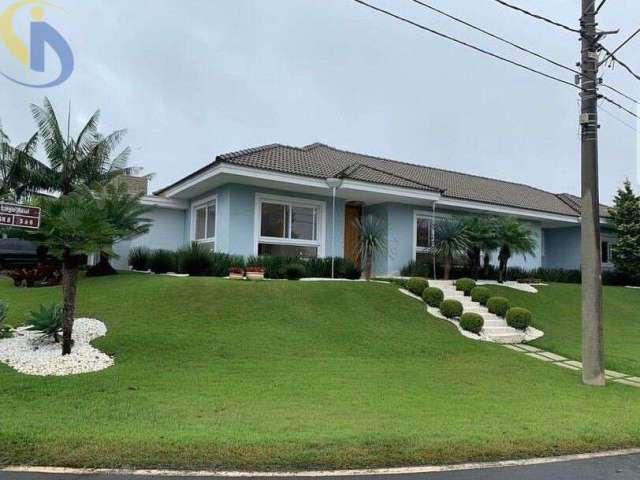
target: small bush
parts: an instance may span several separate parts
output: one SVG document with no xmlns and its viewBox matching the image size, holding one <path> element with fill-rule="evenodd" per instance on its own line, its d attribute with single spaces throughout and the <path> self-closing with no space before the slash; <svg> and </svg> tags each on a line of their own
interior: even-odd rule
<svg viewBox="0 0 640 480">
<path fill-rule="evenodd" d="M 159 249 L 151 252 L 149 260 L 149 269 L 156 274 L 162 274 L 170 272 L 175 272 L 176 268 L 176 253 L 166 250 Z"/>
<path fill-rule="evenodd" d="M 429 278 L 432 274 L 432 266 L 431 261 L 423 256 L 421 256 L 415 261 L 410 262 L 401 269 L 400 274 L 405 277 L 420 277 Z"/>
<path fill-rule="evenodd" d="M 479 286 L 471 289 L 471 299 L 475 302 L 477 302 L 486 307 L 487 302 L 492 295 L 491 291 L 485 287 Z"/>
<path fill-rule="evenodd" d="M 472 290 L 476 287 L 476 283 L 473 279 L 469 278 L 461 278 L 456 281 L 456 290 L 464 292 L 464 296 L 469 296 Z"/>
<path fill-rule="evenodd" d="M 7 338 L 11 338 L 13 335 L 13 331 L 11 327 L 6 324 L 6 319 L 8 308 L 7 304 L 0 300 L 0 339 Z"/>
<path fill-rule="evenodd" d="M 504 317 L 511 306 L 509 300 L 503 297 L 491 297 L 487 302 L 487 307 L 490 312 L 501 317 Z"/>
<path fill-rule="evenodd" d="M 286 279 L 291 280 L 299 280 L 305 276 L 306 274 L 305 266 L 301 264 L 297 264 L 293 263 L 295 264 L 290 264 L 284 267 L 283 275 Z"/>
<path fill-rule="evenodd" d="M 460 320 L 460 324 L 461 328 L 472 333 L 479 334 L 482 329 L 484 324 L 484 320 L 482 316 L 476 313 L 470 312 L 466 312 L 461 315 Z"/>
<path fill-rule="evenodd" d="M 151 252 L 148 248 L 144 247 L 136 247 L 130 250 L 128 258 L 128 263 L 134 270 L 145 271 L 149 269 L 149 260 Z"/>
<path fill-rule="evenodd" d="M 454 318 L 459 317 L 463 314 L 463 308 L 462 304 L 458 301 L 453 299 L 447 299 L 442 302 L 440 306 L 440 310 L 443 316 L 450 319 Z"/>
<path fill-rule="evenodd" d="M 205 276 L 210 275 L 213 268 L 213 263 L 212 252 L 205 246 L 194 241 L 190 246 L 181 248 L 176 252 L 177 262 L 177 269 L 178 273 L 188 274 L 191 276 Z"/>
<path fill-rule="evenodd" d="M 424 290 L 429 287 L 428 281 L 424 278 L 420 277 L 413 277 L 408 280 L 406 285 L 408 290 L 414 294 L 418 296 L 422 296 Z"/>
<path fill-rule="evenodd" d="M 531 324 L 532 316 L 531 312 L 525 308 L 513 307 L 508 310 L 506 314 L 506 321 L 509 326 L 516 329 L 522 330 L 526 330 L 529 325 Z"/>
<path fill-rule="evenodd" d="M 351 280 L 359 280 L 362 275 L 362 271 L 354 262 L 350 260 L 346 260 L 345 265 L 344 278 Z"/>
<path fill-rule="evenodd" d="M 44 305 L 40 305 L 39 310 L 36 310 L 29 313 L 25 322 L 28 327 L 26 330 L 40 332 L 44 338 L 52 338 L 55 342 L 59 342 L 60 338 L 60 333 L 63 323 L 63 310 L 61 305 L 57 304 L 53 304 L 48 306 Z"/>
<path fill-rule="evenodd" d="M 438 288 L 434 287 L 428 287 L 424 289 L 422 296 L 423 299 L 429 306 L 438 308 L 444 300 L 444 294 L 442 290 Z"/>
</svg>

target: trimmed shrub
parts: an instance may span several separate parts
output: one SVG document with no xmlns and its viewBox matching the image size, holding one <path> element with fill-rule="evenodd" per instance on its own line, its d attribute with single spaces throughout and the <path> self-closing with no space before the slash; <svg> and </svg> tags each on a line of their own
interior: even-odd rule
<svg viewBox="0 0 640 480">
<path fill-rule="evenodd" d="M 475 302 L 477 302 L 486 307 L 487 302 L 492 295 L 491 291 L 485 287 L 479 286 L 471 289 L 471 299 Z"/>
<path fill-rule="evenodd" d="M 464 292 L 464 296 L 469 296 L 472 290 L 476 287 L 476 283 L 473 279 L 469 278 L 461 278 L 456 281 L 456 290 Z"/>
<path fill-rule="evenodd" d="M 145 271 L 149 269 L 149 260 L 151 252 L 148 248 L 144 247 L 136 247 L 130 250 L 128 258 L 128 264 L 135 270 Z"/>
<path fill-rule="evenodd" d="M 295 264 L 290 264 L 285 266 L 283 270 L 283 274 L 286 279 L 291 280 L 299 280 L 305 276 L 306 274 L 305 266 L 301 264 L 297 264 L 293 263 Z"/>
<path fill-rule="evenodd" d="M 206 276 L 211 274 L 213 267 L 213 260 L 211 250 L 199 243 L 193 242 L 190 246 L 179 249 L 176 254 L 177 256 L 177 267 L 178 273 L 183 273 L 188 274 L 191 276 Z"/>
<path fill-rule="evenodd" d="M 418 256 L 418 260 L 410 262 L 401 269 L 401 275 L 405 277 L 420 277 L 429 278 L 432 274 L 432 267 L 430 259 L 425 257 L 424 255 Z"/>
<path fill-rule="evenodd" d="M 460 324 L 461 328 L 472 333 L 479 334 L 482 329 L 484 324 L 484 320 L 482 316 L 476 313 L 470 312 L 466 312 L 461 315 L 460 320 Z"/>
<path fill-rule="evenodd" d="M 463 314 L 463 305 L 457 300 L 451 299 L 447 299 L 442 302 L 440 306 L 440 310 L 443 316 L 450 319 L 454 318 L 459 317 Z"/>
<path fill-rule="evenodd" d="M 424 278 L 420 277 L 412 277 L 407 281 L 406 286 L 409 291 L 418 296 L 422 296 L 424 290 L 429 287 L 428 281 Z"/>
<path fill-rule="evenodd" d="M 48 306 L 44 305 L 40 305 L 39 310 L 32 311 L 27 316 L 25 323 L 28 331 L 34 331 L 42 333 L 42 338 L 52 338 L 57 344 L 60 340 L 60 334 L 63 324 L 63 310 L 62 305 L 57 304 L 53 304 Z"/>
<path fill-rule="evenodd" d="M 438 308 L 442 303 L 444 299 L 444 294 L 442 290 L 438 288 L 434 287 L 428 287 L 424 289 L 422 296 L 423 299 L 429 306 Z"/>
<path fill-rule="evenodd" d="M 345 267 L 344 278 L 351 280 L 359 280 L 362 275 L 362 271 L 354 262 L 350 260 L 345 260 Z"/>
<path fill-rule="evenodd" d="M 176 271 L 176 255 L 173 251 L 159 249 L 151 252 L 149 259 L 149 269 L 156 274 L 161 274 Z"/>
<path fill-rule="evenodd" d="M 224 277 L 228 275 L 228 270 L 232 267 L 244 266 L 244 258 L 241 256 L 231 255 L 224 253 L 211 253 L 211 270 L 209 275 L 217 277 Z"/>
<path fill-rule="evenodd" d="M 509 300 L 503 297 L 499 297 L 491 297 L 487 302 L 487 307 L 490 313 L 492 313 L 501 317 L 504 317 L 511 306 Z"/>
<path fill-rule="evenodd" d="M 7 305 L 4 301 L 0 301 L 0 339 L 7 338 L 11 338 L 13 335 L 13 331 L 11 327 L 5 323 L 8 309 Z"/>
<path fill-rule="evenodd" d="M 513 307 L 508 310 L 506 314 L 506 321 L 509 326 L 513 328 L 521 330 L 525 330 L 531 324 L 532 316 L 531 312 L 525 308 Z"/>
</svg>

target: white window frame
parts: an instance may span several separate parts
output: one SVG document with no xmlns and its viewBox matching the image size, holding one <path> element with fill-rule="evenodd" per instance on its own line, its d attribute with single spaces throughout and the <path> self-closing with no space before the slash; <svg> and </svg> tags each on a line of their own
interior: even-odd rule
<svg viewBox="0 0 640 480">
<path fill-rule="evenodd" d="M 254 255 L 258 256 L 259 246 L 260 243 L 317 248 L 317 257 L 325 257 L 326 229 L 326 202 L 293 197 L 268 194 L 256 194 L 255 198 L 254 219 Z M 309 208 L 315 208 L 317 213 L 316 240 L 310 240 L 261 236 L 262 203 L 273 203 L 283 205 L 287 205 L 290 209 L 295 206 Z"/>
<path fill-rule="evenodd" d="M 434 231 L 435 225 L 433 224 L 434 220 L 434 215 L 432 211 L 426 211 L 414 210 L 413 215 L 413 226 L 412 249 L 412 255 L 413 261 L 417 261 L 417 253 L 429 253 L 429 249 L 432 248 L 434 239 Z M 418 233 L 417 228 L 417 222 L 420 217 L 426 218 L 432 222 L 431 230 L 429 234 L 431 247 L 424 248 L 418 249 L 417 244 L 417 237 Z M 441 214 L 436 213 L 435 220 L 437 221 L 438 218 L 443 218 L 446 216 Z"/>
<path fill-rule="evenodd" d="M 213 250 L 217 251 L 218 245 L 216 241 L 216 237 L 219 231 L 219 225 L 218 206 L 217 195 L 212 195 L 205 198 L 200 199 L 192 203 L 191 208 L 191 221 L 190 236 L 191 242 L 195 242 L 203 244 L 208 244 L 213 243 L 214 247 Z M 207 206 L 212 203 L 214 204 L 215 214 L 215 232 L 214 237 L 209 237 L 202 239 L 196 239 L 196 230 L 197 210 Z M 205 215 L 205 234 L 206 236 L 207 229 L 208 215 Z"/>
<path fill-rule="evenodd" d="M 601 264 L 604 266 L 610 267 L 614 265 L 612 259 L 612 246 L 614 242 L 614 239 L 610 237 L 604 236 L 601 237 L 600 248 L 600 256 Z M 603 243 L 606 242 L 607 244 L 607 252 L 608 262 L 602 262 L 602 243 Z"/>
</svg>

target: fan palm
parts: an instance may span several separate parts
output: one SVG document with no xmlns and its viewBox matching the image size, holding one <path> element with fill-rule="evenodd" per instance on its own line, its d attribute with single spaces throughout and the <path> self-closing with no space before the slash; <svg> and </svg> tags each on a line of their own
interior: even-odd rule
<svg viewBox="0 0 640 480">
<path fill-rule="evenodd" d="M 481 263 L 483 252 L 485 259 L 485 268 L 488 268 L 488 259 L 490 252 L 496 250 L 499 246 L 497 239 L 497 219 L 493 217 L 481 216 L 474 216 L 463 219 L 469 243 L 469 247 L 467 251 L 468 261 L 469 259 L 471 273 L 474 278 L 478 278 L 481 267 Z"/>
<path fill-rule="evenodd" d="M 101 111 L 96 111 L 89 119 L 75 139 L 64 136 L 55 112 L 49 100 L 45 97 L 42 107 L 35 105 L 31 105 L 32 114 L 38 126 L 38 137 L 44 149 L 48 162 L 43 181 L 48 190 L 59 192 L 63 195 L 67 195 L 80 185 L 93 186 L 108 183 L 117 176 L 132 171 L 127 166 L 130 150 L 129 146 L 116 154 L 118 146 L 126 134 L 126 130 L 118 130 L 106 136 L 101 135 L 97 130 Z"/>
<path fill-rule="evenodd" d="M 435 225 L 434 253 L 443 259 L 444 271 L 444 280 L 450 279 L 450 274 L 454 258 L 464 254 L 468 249 L 470 244 L 465 225 L 462 221 L 450 218 L 442 218 Z"/>
<path fill-rule="evenodd" d="M 76 286 L 81 256 L 98 251 L 103 251 L 113 255 L 112 249 L 114 242 L 147 232 L 150 224 L 142 216 L 148 209 L 135 198 L 128 195 L 122 195 L 113 189 L 97 192 L 93 192 L 86 187 L 80 186 L 72 192 L 59 198 L 41 198 L 39 202 L 42 209 L 42 220 L 40 230 L 32 233 L 33 238 L 47 246 L 50 253 L 61 259 L 63 267 L 62 289 L 63 293 L 63 355 L 71 353 L 73 327 L 76 299 Z"/>
<path fill-rule="evenodd" d="M 373 265 L 375 255 L 384 253 L 386 249 L 386 229 L 384 224 L 381 219 L 373 215 L 367 215 L 362 219 L 356 218 L 353 223 L 357 230 L 359 235 L 356 247 L 357 254 L 364 266 L 365 278 L 370 281 Z"/>
<path fill-rule="evenodd" d="M 502 283 L 506 280 L 508 262 L 513 254 L 528 255 L 535 256 L 535 249 L 537 244 L 532 231 L 525 225 L 513 217 L 504 217 L 499 221 L 497 231 L 497 238 L 500 246 L 498 255 L 499 267 L 499 282 Z"/>
</svg>

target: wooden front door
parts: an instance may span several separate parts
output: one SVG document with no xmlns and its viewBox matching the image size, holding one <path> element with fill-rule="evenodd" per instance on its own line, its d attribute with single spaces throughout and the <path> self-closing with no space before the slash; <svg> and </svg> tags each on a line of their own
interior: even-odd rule
<svg viewBox="0 0 640 480">
<path fill-rule="evenodd" d="M 346 205 L 345 210 L 344 242 L 344 256 L 359 265 L 359 259 L 357 256 L 357 245 L 359 238 L 358 231 L 354 223 L 355 220 L 361 217 L 362 211 L 362 207 L 358 205 Z"/>
</svg>

